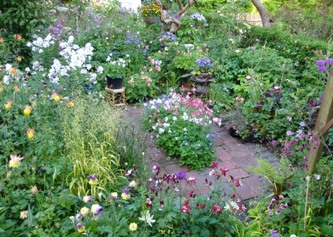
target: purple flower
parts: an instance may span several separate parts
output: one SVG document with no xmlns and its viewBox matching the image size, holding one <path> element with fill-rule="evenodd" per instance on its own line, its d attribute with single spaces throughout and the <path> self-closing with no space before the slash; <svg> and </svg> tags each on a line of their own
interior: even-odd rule
<svg viewBox="0 0 333 237">
<path fill-rule="evenodd" d="M 271 232 L 271 237 L 280 237 L 280 236 L 277 230 L 272 229 Z"/>
<path fill-rule="evenodd" d="M 95 180 L 99 178 L 99 175 L 95 174 L 97 175 L 93 174 L 91 175 L 89 175 L 88 178 L 90 180 Z"/>
<path fill-rule="evenodd" d="M 325 62 L 324 60 L 317 60 L 316 64 L 319 68 L 320 67 L 324 66 Z"/>
<path fill-rule="evenodd" d="M 333 65 L 333 59 L 331 58 L 327 58 L 325 61 L 326 64 L 330 66 Z"/>
<path fill-rule="evenodd" d="M 186 178 L 186 172 L 182 170 L 178 170 L 180 171 L 177 171 L 175 175 L 176 175 L 177 180 L 185 180 Z"/>
<path fill-rule="evenodd" d="M 276 140 L 272 140 L 271 143 L 272 146 L 274 146 L 278 143 L 277 142 Z"/>
<path fill-rule="evenodd" d="M 327 70 L 325 66 L 319 66 L 318 69 L 318 71 L 323 72 L 325 72 Z"/>
<path fill-rule="evenodd" d="M 202 68 L 211 68 L 212 66 L 211 60 L 208 58 L 200 58 L 202 59 L 197 59 L 196 62 L 197 65 Z"/>
<path fill-rule="evenodd" d="M 129 188 L 125 188 L 122 192 L 126 194 L 129 194 L 130 190 Z"/>
<path fill-rule="evenodd" d="M 250 48 L 253 50 L 256 50 L 256 47 L 254 46 Z"/>
</svg>

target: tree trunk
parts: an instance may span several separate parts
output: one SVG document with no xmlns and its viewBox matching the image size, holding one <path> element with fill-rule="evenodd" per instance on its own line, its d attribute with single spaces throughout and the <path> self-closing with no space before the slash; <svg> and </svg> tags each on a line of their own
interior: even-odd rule
<svg viewBox="0 0 333 237">
<path fill-rule="evenodd" d="M 256 8 L 259 12 L 261 18 L 262 24 L 265 27 L 269 27 L 271 26 L 269 18 L 267 9 L 265 7 L 260 0 L 251 0 L 251 1 Z"/>
</svg>

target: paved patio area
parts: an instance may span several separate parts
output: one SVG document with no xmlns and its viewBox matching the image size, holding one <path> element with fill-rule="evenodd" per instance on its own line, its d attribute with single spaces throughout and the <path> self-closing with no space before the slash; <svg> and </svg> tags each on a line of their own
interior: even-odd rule
<svg viewBox="0 0 333 237">
<path fill-rule="evenodd" d="M 226 179 L 223 183 L 225 192 L 234 192 L 239 199 L 243 201 L 253 199 L 264 193 L 266 187 L 264 178 L 254 174 L 249 171 L 248 167 L 257 165 L 256 159 L 261 158 L 268 159 L 272 165 L 278 165 L 278 158 L 264 147 L 263 146 L 251 143 L 244 143 L 230 136 L 228 132 L 222 127 L 212 125 L 211 130 L 215 137 L 213 142 L 216 147 L 215 152 L 217 156 L 218 169 L 223 168 L 223 167 L 228 169 L 227 176 L 220 179 Z M 197 195 L 206 195 L 214 185 L 214 176 L 210 176 L 209 173 L 212 169 L 208 167 L 201 171 L 197 171 L 191 170 L 186 167 L 181 167 L 179 166 L 176 158 L 169 157 L 162 153 L 160 149 L 155 146 L 154 139 L 151 134 L 146 142 L 146 153 L 149 157 L 149 164 L 150 168 L 157 164 L 161 165 L 161 172 L 171 173 L 175 173 L 181 169 L 187 172 L 187 177 L 193 177 L 197 179 L 196 182 L 197 189 L 196 190 Z M 129 106 L 124 111 L 128 120 L 132 120 L 135 125 L 137 126 L 144 113 L 144 109 L 142 107 L 134 106 Z M 230 174 L 235 179 L 240 178 L 242 185 L 236 189 L 227 181 L 230 180 Z M 186 184 L 184 188 L 185 192 L 194 189 L 190 184 Z"/>
</svg>

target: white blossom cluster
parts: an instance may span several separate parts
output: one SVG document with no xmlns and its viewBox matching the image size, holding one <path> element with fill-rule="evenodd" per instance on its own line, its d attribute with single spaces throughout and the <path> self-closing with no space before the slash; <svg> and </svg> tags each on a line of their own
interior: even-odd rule
<svg viewBox="0 0 333 237">
<path fill-rule="evenodd" d="M 34 36 L 34 38 L 36 38 L 33 42 L 29 42 L 28 41 L 27 46 L 30 47 L 33 52 L 43 53 L 45 51 L 43 50 L 49 47 L 49 46 L 54 44 L 56 42 L 53 39 L 51 34 L 48 34 L 43 40 L 43 38 L 38 36 Z"/>
<path fill-rule="evenodd" d="M 69 77 L 69 73 L 72 71 L 78 71 L 82 74 L 86 74 L 86 80 L 96 84 L 97 73 L 89 73 L 89 70 L 92 69 L 92 65 L 89 62 L 91 61 L 93 54 L 93 48 L 91 43 L 87 43 L 83 48 L 78 45 L 73 43 L 74 41 L 74 37 L 70 35 L 67 41 L 61 41 L 59 44 L 60 50 L 59 55 L 62 57 L 53 59 L 53 63 L 49 69 L 47 75 L 51 83 L 58 84 L 61 77 Z M 27 44 L 27 46 L 31 48 L 33 52 L 42 53 L 47 53 L 47 48 L 54 44 L 55 42 L 50 34 L 43 39 L 42 37 L 36 37 L 36 40 Z M 33 75 L 39 72 L 44 72 L 45 70 L 40 62 L 34 61 L 32 66 L 33 72 L 28 67 L 26 70 L 27 73 L 31 73 Z M 97 72 L 98 73 L 103 73 L 103 67 L 98 67 Z M 46 74 L 41 75 L 46 77 Z"/>
</svg>

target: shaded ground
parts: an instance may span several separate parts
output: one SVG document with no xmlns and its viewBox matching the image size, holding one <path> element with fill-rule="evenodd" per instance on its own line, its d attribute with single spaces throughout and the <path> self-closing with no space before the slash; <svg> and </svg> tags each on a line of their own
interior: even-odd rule
<svg viewBox="0 0 333 237">
<path fill-rule="evenodd" d="M 239 199 L 243 201 L 253 199 L 264 193 L 265 190 L 264 179 L 252 173 L 248 170 L 248 166 L 257 166 L 256 158 L 261 158 L 269 160 L 272 165 L 278 164 L 278 158 L 264 147 L 251 143 L 244 143 L 230 136 L 228 132 L 224 129 L 212 124 L 211 129 L 212 133 L 216 135 L 214 139 L 214 144 L 216 148 L 215 152 L 218 158 L 218 169 L 224 167 L 228 169 L 228 178 L 230 174 L 235 179 L 240 178 L 242 185 L 235 190 L 236 193 Z M 210 182 L 213 181 L 213 177 L 208 174 L 212 169 L 208 167 L 201 171 L 197 171 L 191 170 L 186 167 L 180 167 L 177 162 L 177 159 L 169 157 L 162 153 L 160 149 L 155 146 L 153 136 L 148 136 L 146 143 L 146 154 L 150 157 L 148 164 L 152 169 L 153 165 L 160 164 L 162 172 L 171 173 L 175 173 L 181 169 L 187 172 L 187 177 L 193 177 L 197 179 L 197 184 L 198 188 L 195 192 L 199 195 L 206 195 L 215 183 L 210 186 Z M 123 110 L 123 117 L 127 120 L 139 129 L 140 129 L 140 121 L 144 113 L 144 108 L 137 106 L 127 106 L 127 108 Z M 225 182 L 224 185 L 227 192 L 231 190 L 234 185 L 230 186 L 229 182 Z M 191 186 L 188 183 L 185 187 L 185 191 L 193 190 Z"/>
</svg>

